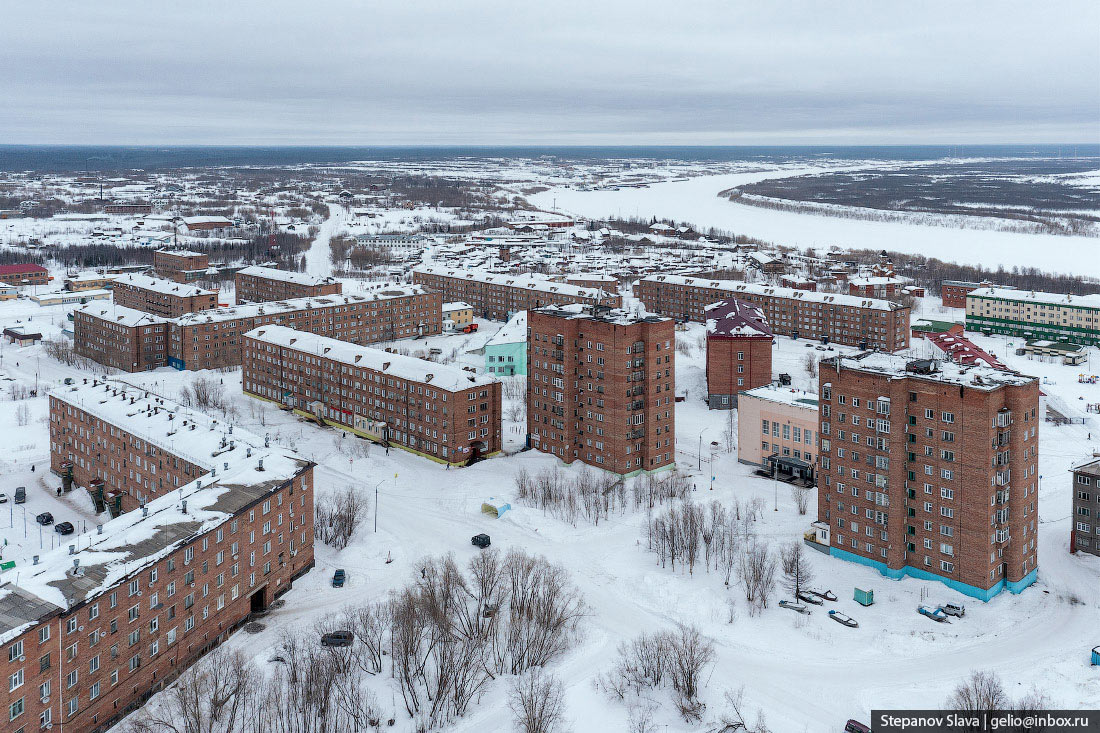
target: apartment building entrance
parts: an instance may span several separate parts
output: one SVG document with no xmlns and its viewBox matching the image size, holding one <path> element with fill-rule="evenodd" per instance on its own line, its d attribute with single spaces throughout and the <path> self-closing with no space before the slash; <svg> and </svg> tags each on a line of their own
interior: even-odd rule
<svg viewBox="0 0 1100 733">
<path fill-rule="evenodd" d="M 267 599 L 266 594 L 267 586 L 264 585 L 253 593 L 250 597 L 250 614 L 257 614 L 265 611 L 267 607 Z"/>
</svg>

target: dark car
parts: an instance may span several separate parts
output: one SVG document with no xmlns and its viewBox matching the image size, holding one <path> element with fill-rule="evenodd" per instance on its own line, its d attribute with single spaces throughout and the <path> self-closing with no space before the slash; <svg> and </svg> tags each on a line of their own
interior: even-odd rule
<svg viewBox="0 0 1100 733">
<path fill-rule="evenodd" d="M 346 578 L 346 574 L 344 569 L 337 569 L 334 573 L 332 581 L 332 586 L 339 588 L 344 586 Z"/>
<path fill-rule="evenodd" d="M 26 499 L 26 488 L 22 486 L 15 488 L 14 503 L 19 504 L 25 503 Z"/>
<path fill-rule="evenodd" d="M 322 646 L 331 647 L 347 647 L 352 645 L 354 640 L 354 636 L 352 632 L 348 631 L 338 631 L 329 633 L 322 634 L 321 641 Z"/>
<path fill-rule="evenodd" d="M 72 523 L 68 522 L 63 522 L 55 525 L 55 531 L 62 535 L 68 535 L 73 533 L 75 529 Z"/>
<path fill-rule="evenodd" d="M 42 525 L 48 525 L 53 523 L 54 519 L 53 515 L 49 512 L 45 512 L 40 514 L 36 518 L 36 522 Z"/>
<path fill-rule="evenodd" d="M 845 733 L 871 733 L 871 729 L 867 726 L 853 719 L 849 719 L 844 728 Z"/>
<path fill-rule="evenodd" d="M 474 546 L 481 548 L 487 548 L 491 544 L 489 535 L 482 533 L 472 537 L 471 542 Z"/>
</svg>

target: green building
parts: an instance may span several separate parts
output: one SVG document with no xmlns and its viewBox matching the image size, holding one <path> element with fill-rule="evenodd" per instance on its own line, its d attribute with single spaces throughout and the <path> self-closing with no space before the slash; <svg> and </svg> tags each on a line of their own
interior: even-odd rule
<svg viewBox="0 0 1100 733">
<path fill-rule="evenodd" d="M 1078 295 L 1048 293 L 990 287 L 971 291 L 966 297 L 966 330 L 1023 337 L 1027 340 L 1043 340 L 1090 345 L 1100 344 L 1100 294 Z"/>
<path fill-rule="evenodd" d="M 520 311 L 515 314 L 488 340 L 483 348 L 485 357 L 485 373 L 497 376 L 527 376 L 527 311 Z"/>
</svg>

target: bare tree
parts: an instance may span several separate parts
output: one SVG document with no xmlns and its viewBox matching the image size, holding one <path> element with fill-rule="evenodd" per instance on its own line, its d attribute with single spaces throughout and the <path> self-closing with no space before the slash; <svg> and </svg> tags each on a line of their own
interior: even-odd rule
<svg viewBox="0 0 1100 733">
<path fill-rule="evenodd" d="M 792 498 L 796 505 L 799 515 L 806 515 L 808 508 L 811 490 L 807 488 L 793 485 L 790 488 Z"/>
<path fill-rule="evenodd" d="M 784 578 L 783 585 L 795 599 L 813 579 L 813 572 L 807 557 L 805 548 L 801 541 L 795 540 L 784 545 L 781 549 L 781 561 Z"/>
<path fill-rule="evenodd" d="M 148 706 L 129 726 L 134 733 L 151 733 L 155 731 L 175 733 L 222 733 L 243 728 L 243 710 L 248 696 L 256 693 L 260 677 L 241 652 L 219 647 L 206 656 L 202 661 L 184 672 L 176 682 L 169 687 L 156 706 Z"/>
<path fill-rule="evenodd" d="M 734 733 L 739 730 L 748 733 L 769 733 L 762 711 L 758 712 L 755 723 L 750 723 L 746 714 L 744 702 L 744 691 L 743 686 L 735 692 L 731 690 L 725 690 L 724 697 L 727 707 L 719 717 L 720 727 L 716 728 L 712 733 Z"/>
<path fill-rule="evenodd" d="M 966 680 L 959 684 L 944 704 L 946 708 L 961 712 L 973 712 L 978 713 L 1007 708 L 1010 702 L 997 675 L 993 672 L 981 671 L 974 671 Z"/>
<path fill-rule="evenodd" d="M 770 596 L 774 588 L 777 562 L 767 543 L 754 540 L 749 544 L 743 545 L 738 557 L 739 578 L 750 608 L 750 615 L 755 615 L 761 610 L 767 607 Z"/>
<path fill-rule="evenodd" d="M 522 733 L 558 733 L 563 730 L 565 708 L 563 687 L 560 680 L 537 667 L 528 671 L 515 679 L 510 689 L 509 706 L 513 714 L 516 729 Z"/>
<path fill-rule="evenodd" d="M 818 362 L 816 356 L 811 352 L 804 353 L 803 366 L 809 377 L 816 377 L 818 373 Z"/>
<path fill-rule="evenodd" d="M 681 625 L 673 636 L 670 648 L 672 653 L 669 661 L 671 685 L 678 697 L 677 702 L 679 710 L 685 719 L 700 719 L 704 708 L 698 698 L 700 680 L 704 670 L 713 663 L 716 657 L 713 642 L 699 633 L 698 628 Z"/>
<path fill-rule="evenodd" d="M 368 507 L 368 500 L 352 486 L 347 486 L 343 490 L 317 498 L 315 502 L 315 512 L 314 531 L 321 541 L 339 550 L 345 548 L 364 517 Z"/>
</svg>

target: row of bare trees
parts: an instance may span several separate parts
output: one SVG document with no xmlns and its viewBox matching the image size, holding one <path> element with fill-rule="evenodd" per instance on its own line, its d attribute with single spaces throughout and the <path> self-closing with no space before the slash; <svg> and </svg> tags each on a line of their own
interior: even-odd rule
<svg viewBox="0 0 1100 733">
<path fill-rule="evenodd" d="M 380 709 L 364 678 L 353 674 L 345 650 L 321 647 L 305 632 L 286 634 L 272 659 L 275 663 L 266 669 L 247 659 L 242 652 L 219 648 L 187 671 L 169 688 L 124 724 L 124 733 L 325 733 L 336 730 L 354 733 L 380 729 L 382 724 Z"/>
<path fill-rule="evenodd" d="M 574 525 L 581 519 L 597 525 L 613 513 L 624 514 L 627 510 L 652 509 L 669 501 L 686 499 L 692 491 L 692 485 L 687 476 L 676 471 L 662 474 L 647 474 L 634 480 L 628 489 L 627 482 L 607 472 L 582 470 L 572 478 L 559 467 L 544 470 L 533 476 L 524 468 L 513 477 L 517 501 L 538 508 L 555 517 Z"/>
<path fill-rule="evenodd" d="M 564 568 L 514 549 L 505 555 L 491 549 L 478 554 L 463 570 L 451 556 L 421 560 L 414 580 L 387 600 L 347 609 L 319 621 L 312 630 L 286 632 L 263 669 L 236 653 L 218 649 L 182 675 L 171 687 L 128 723 L 125 733 L 297 733 L 359 732 L 393 724 L 394 710 L 384 714 L 371 690 L 379 677 L 390 676 L 417 731 L 435 730 L 464 715 L 494 678 L 514 674 L 509 702 L 524 733 L 553 733 L 564 720 L 564 696 L 560 682 L 541 670 L 577 644 L 587 608 Z M 339 630 L 353 633 L 352 646 L 326 647 L 318 644 L 319 635 Z"/>
<path fill-rule="evenodd" d="M 564 569 L 541 558 L 514 549 L 502 557 L 497 551 L 480 552 L 462 572 L 451 556 L 423 561 L 416 582 L 397 595 L 389 604 L 388 643 L 393 676 L 397 682 L 408 714 L 424 722 L 424 728 L 438 727 L 462 715 L 490 681 L 500 675 L 519 675 L 553 662 L 578 642 L 581 622 L 587 612 L 583 600 Z"/>
</svg>

